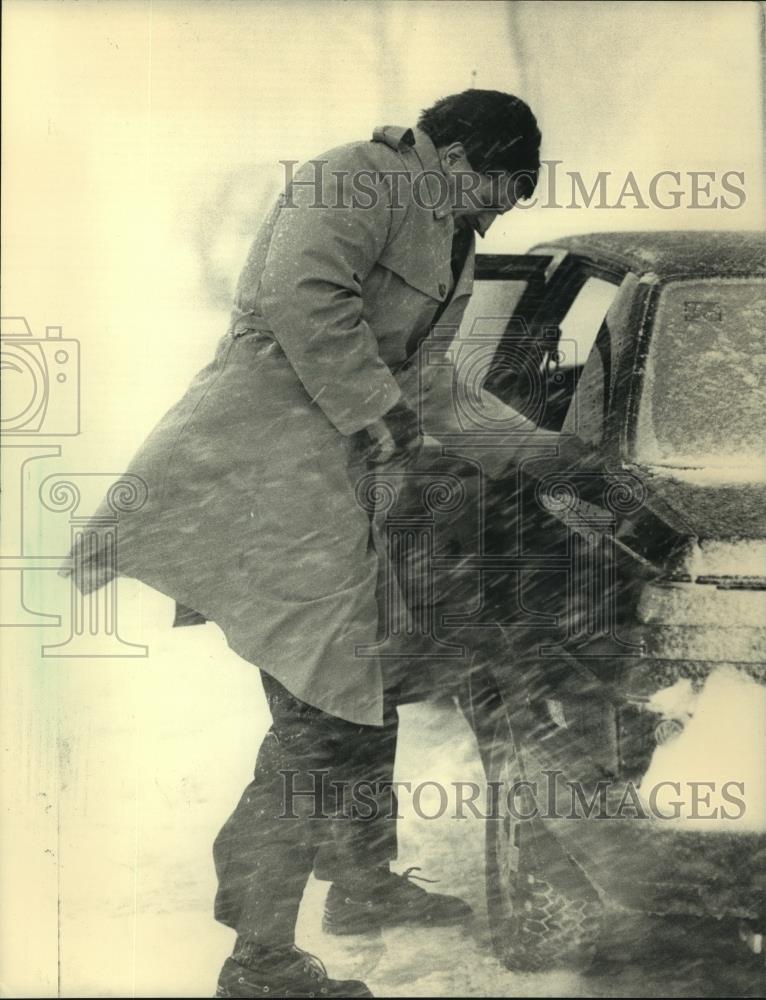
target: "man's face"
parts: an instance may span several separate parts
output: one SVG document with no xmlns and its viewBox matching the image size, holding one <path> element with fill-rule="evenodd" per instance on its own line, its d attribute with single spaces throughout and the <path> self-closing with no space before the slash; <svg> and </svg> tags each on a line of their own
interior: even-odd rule
<svg viewBox="0 0 766 1000">
<path fill-rule="evenodd" d="M 483 174 L 472 169 L 461 144 L 456 143 L 440 150 L 442 165 L 450 181 L 454 218 L 463 218 L 482 237 L 497 217 L 511 210 L 516 202 L 511 175 L 495 172 Z"/>
<path fill-rule="evenodd" d="M 464 213 L 466 220 L 480 236 L 484 236 L 486 232 L 497 217 L 509 211 L 514 207 L 516 200 L 513 194 L 513 187 L 510 175 L 506 174 L 494 174 L 490 176 L 483 174 L 473 174 L 477 181 L 477 186 Z"/>
</svg>

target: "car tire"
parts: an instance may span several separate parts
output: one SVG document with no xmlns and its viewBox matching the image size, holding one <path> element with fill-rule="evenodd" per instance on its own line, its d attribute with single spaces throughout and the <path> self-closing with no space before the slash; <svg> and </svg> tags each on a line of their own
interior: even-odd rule
<svg viewBox="0 0 766 1000">
<path fill-rule="evenodd" d="M 546 835 L 536 821 L 516 818 L 505 806 L 506 790 L 524 779 L 522 761 L 509 724 L 499 723 L 486 759 L 488 782 L 499 782 L 500 798 L 486 827 L 486 882 L 488 915 L 494 950 L 501 962 L 512 970 L 535 971 L 564 967 L 585 971 L 595 956 L 602 925 L 603 906 L 592 887 L 550 834 Z M 539 849 L 541 838 L 545 839 L 546 849 L 541 853 Z"/>
</svg>

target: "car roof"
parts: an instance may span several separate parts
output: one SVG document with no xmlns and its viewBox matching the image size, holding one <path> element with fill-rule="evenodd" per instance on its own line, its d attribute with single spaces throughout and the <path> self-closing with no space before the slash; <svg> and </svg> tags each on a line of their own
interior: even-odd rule
<svg viewBox="0 0 766 1000">
<path fill-rule="evenodd" d="M 683 278 L 708 277 L 731 274 L 760 276 L 766 274 L 766 234 L 756 231 L 639 231 L 594 233 L 563 238 L 541 244 L 536 249 L 556 247 L 598 263 L 616 266 L 621 270 L 632 271 L 639 275 L 652 273 L 665 280 Z"/>
</svg>

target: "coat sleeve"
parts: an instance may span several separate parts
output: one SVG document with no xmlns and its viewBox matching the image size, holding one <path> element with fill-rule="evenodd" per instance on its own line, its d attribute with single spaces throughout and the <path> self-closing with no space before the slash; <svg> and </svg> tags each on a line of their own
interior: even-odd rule
<svg viewBox="0 0 766 1000">
<path fill-rule="evenodd" d="M 380 418 L 399 400 L 401 392 L 389 368 L 379 357 L 377 338 L 363 316 L 362 283 L 379 258 L 387 242 L 392 218 L 389 194 L 384 185 L 373 181 L 371 170 L 360 167 L 367 175 L 364 191 L 360 191 L 354 179 L 354 160 L 329 154 L 323 159 L 305 165 L 298 171 L 275 224 L 261 280 L 259 306 L 289 362 L 313 400 L 342 434 L 349 435 Z"/>
</svg>

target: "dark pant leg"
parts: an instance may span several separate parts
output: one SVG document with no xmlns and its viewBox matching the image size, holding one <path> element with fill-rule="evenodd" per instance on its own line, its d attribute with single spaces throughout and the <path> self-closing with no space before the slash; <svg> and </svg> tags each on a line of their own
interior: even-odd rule
<svg viewBox="0 0 766 1000">
<path fill-rule="evenodd" d="M 316 876 L 352 885 L 369 881 L 370 872 L 396 855 L 395 818 L 397 805 L 391 789 L 377 788 L 372 819 L 351 816 L 350 803 L 337 795 L 337 784 L 350 791 L 357 782 L 384 785 L 392 780 L 398 718 L 395 709 L 388 709 L 384 727 L 361 726 L 336 718 L 300 701 L 267 674 L 261 674 L 273 721 L 259 752 L 253 780 L 216 839 L 213 850 L 219 882 L 215 908 L 216 919 L 237 929 L 240 937 L 274 946 L 291 943 L 303 890 L 316 860 Z"/>
<path fill-rule="evenodd" d="M 294 765 L 289 733 L 291 727 L 285 720 L 287 705 L 278 710 L 266 684 L 266 675 L 262 675 L 274 721 L 265 736 L 258 753 L 253 780 L 246 788 L 236 808 L 215 839 L 213 851 L 219 886 L 215 901 L 215 918 L 237 930 L 240 936 L 270 946 L 278 947 L 293 942 L 295 925 L 302 895 L 313 865 L 316 848 L 306 823 L 284 821 L 284 788 L 282 771 Z"/>
<path fill-rule="evenodd" d="M 398 713 L 393 704 L 386 704 L 383 727 L 358 725 L 340 720 L 334 736 L 333 762 L 329 782 L 337 782 L 343 791 L 330 799 L 339 817 L 332 821 L 319 846 L 314 864 L 314 874 L 319 879 L 337 882 L 350 888 L 358 887 L 369 889 L 374 868 L 387 867 L 397 856 L 397 831 L 396 820 L 398 804 L 393 787 L 393 776 L 398 730 Z"/>
</svg>

